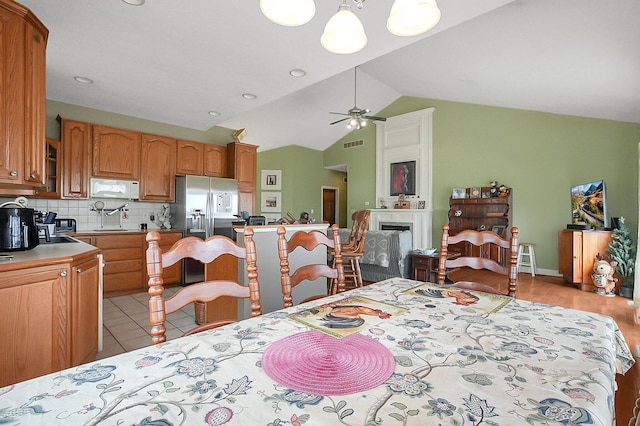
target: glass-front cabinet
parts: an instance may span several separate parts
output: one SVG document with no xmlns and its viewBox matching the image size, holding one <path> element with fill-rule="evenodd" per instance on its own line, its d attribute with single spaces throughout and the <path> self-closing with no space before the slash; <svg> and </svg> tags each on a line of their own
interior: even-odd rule
<svg viewBox="0 0 640 426">
<path fill-rule="evenodd" d="M 61 142 L 47 138 L 46 142 L 45 161 L 45 184 L 43 187 L 36 189 L 36 196 L 40 198 L 51 198 L 60 199 L 60 184 L 61 162 L 61 150 L 60 152 Z"/>
</svg>

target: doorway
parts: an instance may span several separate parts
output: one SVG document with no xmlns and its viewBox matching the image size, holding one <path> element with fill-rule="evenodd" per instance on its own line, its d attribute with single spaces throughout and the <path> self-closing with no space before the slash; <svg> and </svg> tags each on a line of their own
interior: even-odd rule
<svg viewBox="0 0 640 426">
<path fill-rule="evenodd" d="M 331 225 L 336 224 L 339 212 L 338 208 L 339 206 L 339 189 L 332 187 L 322 187 L 322 216 L 321 220 L 330 224 Z"/>
</svg>

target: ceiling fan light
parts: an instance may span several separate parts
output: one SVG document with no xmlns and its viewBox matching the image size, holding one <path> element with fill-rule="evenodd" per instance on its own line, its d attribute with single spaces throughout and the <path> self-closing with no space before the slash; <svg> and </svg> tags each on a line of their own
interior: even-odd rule
<svg viewBox="0 0 640 426">
<path fill-rule="evenodd" d="M 277 24 L 285 26 L 300 26 L 310 21 L 313 17 L 316 10 L 314 0 L 260 0 L 260 8 L 262 12 L 268 19 Z"/>
<path fill-rule="evenodd" d="M 440 9 L 438 7 L 435 0 L 395 0 L 390 12 L 387 22 L 387 28 L 392 34 L 400 36 L 412 36 L 421 34 L 433 28 L 439 22 L 441 15 Z"/>
<path fill-rule="evenodd" d="M 340 54 L 349 54 L 354 53 L 364 48 L 367 43 L 367 37 L 361 22 L 345 2 L 339 8 L 336 14 L 332 16 L 326 25 L 320 41 L 322 46 L 330 52 Z"/>
<path fill-rule="evenodd" d="M 362 118 L 360 120 L 360 125 L 361 127 L 365 127 L 367 123 L 367 120 Z"/>
</svg>

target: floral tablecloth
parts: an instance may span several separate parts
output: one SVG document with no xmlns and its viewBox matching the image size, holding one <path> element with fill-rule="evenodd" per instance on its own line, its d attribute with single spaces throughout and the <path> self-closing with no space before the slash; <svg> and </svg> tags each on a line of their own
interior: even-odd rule
<svg viewBox="0 0 640 426">
<path fill-rule="evenodd" d="M 516 300 L 495 304 L 495 309 L 477 308 L 486 297 L 480 293 L 461 294 L 398 277 L 308 304 L 275 312 L 210 331 L 87 364 L 0 389 L 0 424 L 21 425 L 232 425 L 480 425 L 614 425 L 614 393 L 616 368 L 625 373 L 635 362 L 615 322 L 608 316 Z M 359 317 L 371 323 L 359 327 L 357 332 L 379 342 L 390 350 L 396 362 L 392 375 L 383 384 L 364 392 L 337 396 L 312 394 L 282 386 L 266 375 L 262 367 L 262 355 L 272 342 L 311 328 L 288 317 L 292 313 L 331 302 L 348 305 L 352 297 L 365 298 L 399 308 L 391 314 L 362 311 Z"/>
</svg>

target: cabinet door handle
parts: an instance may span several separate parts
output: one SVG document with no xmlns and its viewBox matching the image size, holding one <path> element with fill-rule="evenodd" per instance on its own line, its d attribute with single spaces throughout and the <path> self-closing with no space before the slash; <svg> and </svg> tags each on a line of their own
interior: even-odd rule
<svg viewBox="0 0 640 426">
<path fill-rule="evenodd" d="M 60 276 L 65 277 L 67 276 L 67 271 L 65 270 L 61 272 L 60 275 Z"/>
<path fill-rule="evenodd" d="M 31 173 L 30 177 L 33 179 L 37 178 L 38 174 L 37 176 L 37 173 L 33 172 L 34 173 Z"/>
<path fill-rule="evenodd" d="M 16 171 L 11 171 L 10 174 L 10 176 L 14 177 L 18 176 L 18 172 Z"/>
<path fill-rule="evenodd" d="M 77 272 L 80 273 L 84 272 L 83 271 L 83 269 L 81 268 L 77 268 Z"/>
</svg>

